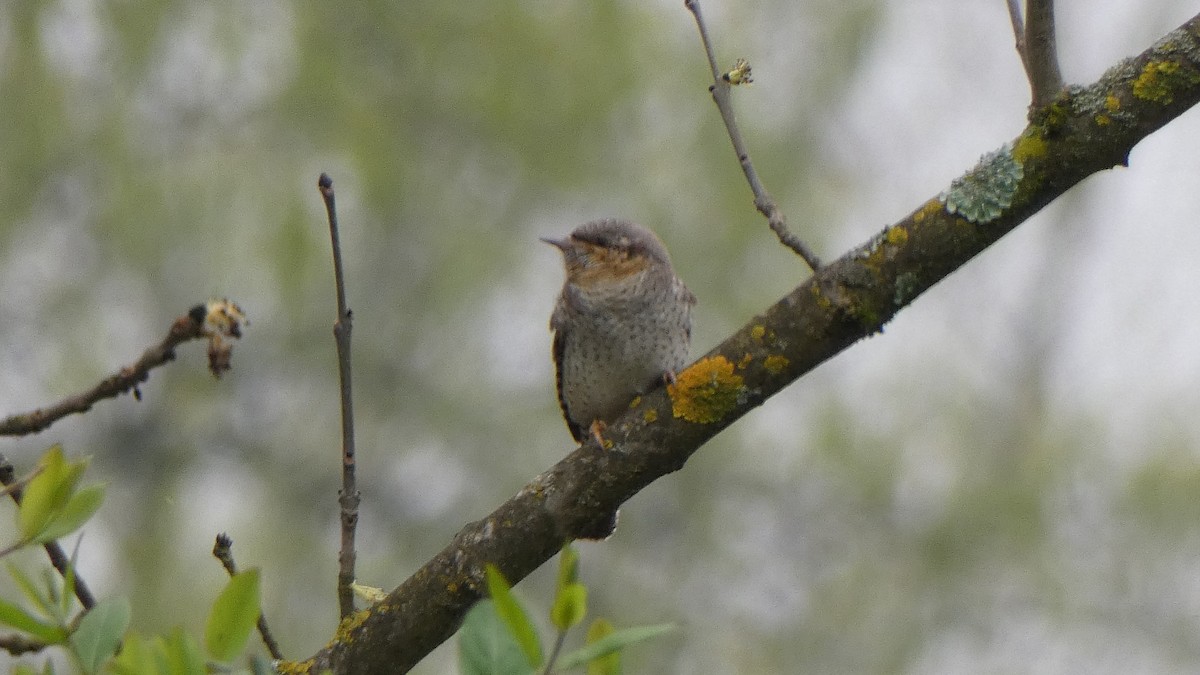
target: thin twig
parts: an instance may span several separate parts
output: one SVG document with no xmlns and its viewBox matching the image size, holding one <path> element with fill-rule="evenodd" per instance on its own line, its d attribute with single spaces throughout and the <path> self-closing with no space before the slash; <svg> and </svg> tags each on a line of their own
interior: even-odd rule
<svg viewBox="0 0 1200 675">
<path fill-rule="evenodd" d="M 1050 104 L 1064 87 L 1057 55 L 1053 0 L 1027 0 L 1024 22 L 1022 18 L 1018 0 L 1006 0 L 1014 32 L 1017 50 L 1031 86 L 1031 109 L 1038 109 Z"/>
<path fill-rule="evenodd" d="M 7 488 L 7 492 L 15 502 L 19 504 L 23 493 L 23 486 L 16 480 L 14 467 L 4 455 L 0 454 L 0 483 Z M 59 573 L 65 579 L 71 565 L 70 559 L 57 541 L 50 541 L 42 545 L 52 565 Z M 76 569 L 73 573 L 75 578 L 74 583 L 74 592 L 82 607 L 86 610 L 90 610 L 96 603 L 94 596 Z"/>
<path fill-rule="evenodd" d="M 12 634 L 10 635 L 0 636 L 0 650 L 8 653 L 13 656 L 19 656 L 26 653 L 40 652 L 48 646 L 44 642 L 18 634 Z"/>
<path fill-rule="evenodd" d="M 146 350 L 137 361 L 105 379 L 88 391 L 68 397 L 53 405 L 26 413 L 12 415 L 0 422 L 0 436 L 20 436 L 32 434 L 42 431 L 58 420 L 70 414 L 86 412 L 98 401 L 132 391 L 140 400 L 139 384 L 147 380 L 150 370 L 175 359 L 175 347 L 187 341 L 204 337 L 205 306 L 199 305 L 173 322 L 166 337 L 158 344 Z"/>
<path fill-rule="evenodd" d="M 225 533 L 216 535 L 213 551 L 213 555 L 220 561 L 224 568 L 231 577 L 237 573 L 237 568 L 232 553 L 232 539 Z M 264 643 L 273 659 L 278 660 L 284 659 L 282 653 L 268 626 L 264 613 L 260 609 L 260 614 L 257 621 L 257 628 Z"/>
<path fill-rule="evenodd" d="M 1029 56 L 1031 87 L 1033 91 L 1032 103 L 1033 107 L 1043 107 L 1055 99 L 1064 86 L 1057 55 L 1056 41 L 1056 32 L 1053 0 L 1027 0 L 1026 23 L 1026 49 Z"/>
<path fill-rule="evenodd" d="M 1025 47 L 1025 34 L 1024 21 L 1021 9 L 1021 0 L 1007 0 L 1007 5 L 1015 39 L 1015 46 L 1024 63 Z"/>
<path fill-rule="evenodd" d="M 731 83 L 723 77 L 716 60 L 706 24 L 702 16 L 698 0 L 685 0 L 685 6 L 694 15 L 714 82 L 709 89 L 722 118 L 744 174 L 754 195 L 755 208 L 767 218 L 769 226 L 783 244 L 799 255 L 814 272 L 820 268 L 820 260 L 802 240 L 791 232 L 781 211 L 762 183 L 751 161 L 748 150 L 736 122 L 731 99 Z"/>
<path fill-rule="evenodd" d="M 326 207 L 330 228 L 337 300 L 337 319 L 333 325 L 338 357 L 342 426 L 342 459 L 343 479 L 339 497 L 341 512 L 341 546 L 339 554 L 339 570 L 337 588 L 340 615 L 343 619 L 354 611 L 354 596 L 352 586 L 355 580 L 355 566 L 356 560 L 355 541 L 360 495 L 356 487 L 356 469 L 352 399 L 351 353 L 352 314 L 347 305 L 334 192 L 332 179 L 322 172 L 318 185 Z"/>
<path fill-rule="evenodd" d="M 560 630 L 557 635 L 555 642 L 550 655 L 545 665 L 541 675 L 551 675 L 554 671 L 553 669 L 565 643 L 567 632 Z"/>
</svg>

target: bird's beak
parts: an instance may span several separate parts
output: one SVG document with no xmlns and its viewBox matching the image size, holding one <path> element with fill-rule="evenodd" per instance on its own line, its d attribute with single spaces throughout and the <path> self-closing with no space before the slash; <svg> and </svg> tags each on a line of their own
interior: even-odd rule
<svg viewBox="0 0 1200 675">
<path fill-rule="evenodd" d="M 567 251 L 572 247 L 569 239 L 557 239 L 546 237 L 540 237 L 539 240 L 556 247 L 565 253 Z"/>
</svg>

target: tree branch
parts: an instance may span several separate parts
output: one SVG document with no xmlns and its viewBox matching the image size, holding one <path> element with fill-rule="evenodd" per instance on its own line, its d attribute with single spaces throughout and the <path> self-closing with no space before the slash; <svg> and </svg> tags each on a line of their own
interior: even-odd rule
<svg viewBox="0 0 1200 675">
<path fill-rule="evenodd" d="M 0 650 L 8 653 L 13 656 L 19 656 L 23 654 L 38 652 L 44 650 L 48 645 L 41 641 L 18 634 L 4 635 L 0 637 Z"/>
<path fill-rule="evenodd" d="M 356 556 L 355 544 L 360 494 L 356 486 L 356 465 L 353 420 L 351 367 L 351 348 L 352 314 L 347 305 L 334 191 L 332 179 L 322 172 L 317 184 L 326 207 L 331 237 L 337 304 L 337 318 L 333 327 L 338 358 L 342 427 L 342 465 L 343 481 L 339 496 L 341 535 L 337 589 L 340 617 L 344 619 L 354 611 L 354 592 Z"/>
<path fill-rule="evenodd" d="M 328 667 L 338 674 L 406 671 L 455 632 L 468 609 L 484 594 L 483 568 L 490 561 L 514 584 L 554 555 L 564 543 L 658 478 L 679 469 L 703 443 L 804 374 L 857 341 L 881 331 L 894 314 L 1084 178 L 1117 165 L 1125 165 L 1133 145 L 1200 101 L 1200 19 L 1199 15 L 1136 58 L 1122 62 L 1093 85 L 1068 89 L 1013 141 L 898 222 L 818 272 L 679 375 L 669 393 L 660 389 L 643 397 L 635 408 L 608 426 L 606 436 L 615 445 L 605 452 L 590 441 L 541 475 L 487 517 L 464 526 L 448 546 L 379 603 L 343 623 L 334 642 L 302 664 L 314 673 Z"/>
<path fill-rule="evenodd" d="M 214 543 L 213 554 L 231 577 L 237 574 L 237 566 L 232 554 L 232 540 L 226 533 L 221 533 L 216 536 Z M 270 629 L 266 619 L 265 612 L 260 612 L 256 625 L 265 646 L 273 659 L 278 660 L 283 658 L 281 650 Z"/>
<path fill-rule="evenodd" d="M 758 211 L 768 219 L 768 225 L 782 243 L 802 258 L 812 271 L 817 271 L 821 265 L 819 258 L 802 240 L 790 231 L 782 212 L 763 184 L 750 158 L 749 152 L 736 121 L 731 98 L 731 87 L 737 81 L 743 81 L 740 77 L 736 80 L 727 73 L 723 76 L 719 68 L 698 0 L 685 0 L 685 6 L 694 16 L 713 79 L 709 89 L 721 116 L 741 167 L 754 196 L 754 204 Z M 749 65 L 740 60 L 734 71 L 746 70 L 744 82 L 748 82 Z"/>
<path fill-rule="evenodd" d="M 1026 0 L 1025 21 L 1020 18 L 1019 0 L 1007 0 L 1008 7 L 1016 41 L 1016 48 L 1020 56 L 1031 87 L 1031 109 L 1035 110 L 1051 103 L 1064 86 L 1056 50 L 1056 34 L 1053 0 Z"/>
<path fill-rule="evenodd" d="M 223 337 L 240 337 L 240 327 L 246 321 L 237 305 L 225 300 L 196 306 L 175 320 L 160 343 L 146 350 L 137 361 L 105 379 L 88 391 L 68 397 L 48 407 L 10 416 L 0 422 L 0 436 L 22 436 L 40 432 L 67 415 L 86 412 L 98 401 L 119 396 L 132 390 L 136 400 L 142 397 L 138 386 L 147 380 L 152 369 L 174 360 L 176 346 L 193 339 L 208 338 L 210 369 L 216 377 L 229 368 L 229 344 Z"/>
</svg>

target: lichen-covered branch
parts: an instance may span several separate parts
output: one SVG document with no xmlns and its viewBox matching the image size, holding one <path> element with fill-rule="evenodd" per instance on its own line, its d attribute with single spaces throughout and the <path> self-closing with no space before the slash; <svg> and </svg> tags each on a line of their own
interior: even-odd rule
<svg viewBox="0 0 1200 675">
<path fill-rule="evenodd" d="M 40 432 L 67 415 L 85 412 L 100 400 L 116 397 L 132 390 L 135 397 L 140 399 L 139 385 L 148 379 L 151 370 L 175 359 L 175 347 L 190 340 L 208 338 L 209 369 L 216 377 L 229 368 L 231 346 L 227 338 L 238 338 L 246 319 L 237 305 L 227 300 L 221 300 L 194 307 L 186 314 L 176 319 L 161 342 L 145 351 L 137 361 L 103 380 L 89 390 L 66 398 L 52 405 L 29 412 L 12 415 L 0 421 L 0 436 L 22 436 Z"/>
<path fill-rule="evenodd" d="M 465 526 L 443 550 L 379 603 L 346 619 L 331 644 L 305 662 L 284 664 L 283 672 L 377 673 L 406 671 L 455 631 L 469 608 L 482 596 L 484 563 L 494 563 L 513 583 L 525 577 L 598 518 L 604 518 L 644 486 L 681 467 L 704 442 L 810 370 L 860 340 L 875 334 L 901 309 L 1088 175 L 1125 163 L 1132 146 L 1200 101 L 1200 19 L 1199 15 L 1136 58 L 1122 62 L 1091 86 L 1068 88 L 1036 116 L 1022 134 L 984 158 L 980 165 L 897 223 L 825 267 L 680 374 L 670 390 L 659 389 L 635 401 L 628 413 L 608 426 L 605 435 L 614 447 L 603 451 L 592 440 L 538 477 L 487 517 Z"/>
</svg>

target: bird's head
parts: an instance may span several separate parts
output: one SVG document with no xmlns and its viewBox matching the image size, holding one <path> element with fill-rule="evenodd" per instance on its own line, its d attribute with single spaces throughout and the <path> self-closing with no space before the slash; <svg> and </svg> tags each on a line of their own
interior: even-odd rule
<svg viewBox="0 0 1200 675">
<path fill-rule="evenodd" d="M 607 219 L 589 222 L 576 228 L 568 237 L 561 239 L 545 238 L 541 240 L 558 248 L 563 253 L 568 282 L 585 287 L 621 281 L 653 267 L 671 269 L 669 257 L 663 244 L 654 233 L 629 221 Z"/>
</svg>

